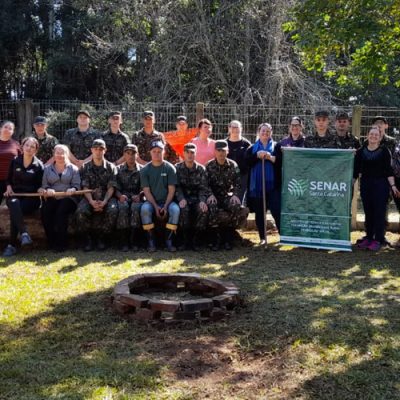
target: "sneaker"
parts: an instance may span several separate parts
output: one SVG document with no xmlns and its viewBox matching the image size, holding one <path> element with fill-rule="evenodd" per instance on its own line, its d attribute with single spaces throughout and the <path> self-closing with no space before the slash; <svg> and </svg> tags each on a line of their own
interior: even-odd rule
<svg viewBox="0 0 400 400">
<path fill-rule="evenodd" d="M 27 232 L 25 232 L 21 234 L 21 245 L 24 246 L 29 245 L 33 243 L 31 238 Z"/>
<path fill-rule="evenodd" d="M 381 243 L 375 240 L 373 240 L 367 248 L 372 251 L 376 251 L 380 250 L 381 246 Z"/>
<path fill-rule="evenodd" d="M 363 249 L 367 249 L 371 243 L 371 241 L 369 239 L 365 238 L 363 240 L 358 242 L 357 245 L 358 248 Z"/>
<path fill-rule="evenodd" d="M 364 236 L 361 238 L 356 240 L 356 244 L 358 245 L 359 244 L 368 238 L 366 237 L 368 236 Z"/>
<path fill-rule="evenodd" d="M 3 253 L 4 258 L 5 257 L 9 257 L 12 256 L 16 254 L 16 248 L 10 244 L 8 244 Z"/>
</svg>

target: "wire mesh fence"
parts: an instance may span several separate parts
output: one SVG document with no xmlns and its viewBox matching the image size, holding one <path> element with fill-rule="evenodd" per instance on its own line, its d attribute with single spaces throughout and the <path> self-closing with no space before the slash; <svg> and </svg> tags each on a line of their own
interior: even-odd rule
<svg viewBox="0 0 400 400">
<path fill-rule="evenodd" d="M 345 107 L 328 105 L 320 105 L 312 109 L 295 106 L 283 108 L 270 108 L 260 105 L 229 104 L 189 103 L 150 103 L 116 104 L 95 101 L 87 102 L 64 100 L 36 100 L 8 101 L 2 100 L 0 104 L 0 117 L 2 121 L 8 119 L 17 123 L 17 127 L 20 136 L 30 135 L 31 123 L 35 115 L 46 115 L 49 119 L 49 132 L 61 139 L 66 130 L 76 126 L 76 114 L 81 109 L 89 110 L 92 116 L 92 125 L 99 130 L 105 130 L 107 126 L 107 116 L 110 111 L 119 110 L 123 112 L 123 130 L 130 135 L 141 128 L 141 118 L 143 110 L 154 110 L 156 117 L 156 129 L 163 132 L 175 129 L 176 116 L 186 115 L 190 126 L 195 126 L 199 118 L 209 118 L 213 124 L 214 138 L 222 138 L 226 137 L 229 121 L 238 120 L 243 124 L 243 135 L 251 141 L 254 141 L 258 125 L 264 122 L 268 122 L 273 126 L 275 140 L 280 139 L 288 133 L 288 125 L 291 117 L 295 115 L 300 116 L 304 122 L 306 134 L 313 132 L 313 115 L 316 110 L 326 109 L 330 112 L 333 125 L 336 112 L 345 111 L 352 115 L 352 106 Z M 400 140 L 400 108 L 362 107 L 361 136 L 365 136 L 368 128 L 372 123 L 374 116 L 383 115 L 388 119 L 389 125 L 388 133 Z"/>
</svg>

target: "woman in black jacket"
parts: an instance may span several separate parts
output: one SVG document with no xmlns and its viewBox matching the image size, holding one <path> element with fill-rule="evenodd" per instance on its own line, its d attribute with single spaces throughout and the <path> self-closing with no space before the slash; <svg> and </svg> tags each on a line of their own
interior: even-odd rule
<svg viewBox="0 0 400 400">
<path fill-rule="evenodd" d="M 41 185 L 43 173 L 43 164 L 35 155 L 38 149 L 39 145 L 38 141 L 32 137 L 27 137 L 22 142 L 22 148 L 23 154 L 17 157 L 11 162 L 8 175 L 6 191 L 3 196 L 7 197 L 6 203 L 9 209 L 10 215 L 10 243 L 4 251 L 3 256 L 11 256 L 16 254 L 17 237 L 20 235 L 21 246 L 25 246 L 31 244 L 32 240 L 28 234 L 24 220 L 24 216 L 32 213 L 40 207 L 40 197 L 18 197 L 18 193 L 35 193 Z"/>
</svg>

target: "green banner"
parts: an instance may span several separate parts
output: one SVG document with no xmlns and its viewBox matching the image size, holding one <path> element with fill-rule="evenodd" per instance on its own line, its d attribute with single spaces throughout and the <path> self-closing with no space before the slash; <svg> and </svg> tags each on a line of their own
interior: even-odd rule
<svg viewBox="0 0 400 400">
<path fill-rule="evenodd" d="M 319 149 L 283 148 L 283 168 L 281 226 L 281 232 L 280 243 L 303 247 L 351 251 L 350 232 L 353 165 L 354 155 L 353 150 Z"/>
</svg>

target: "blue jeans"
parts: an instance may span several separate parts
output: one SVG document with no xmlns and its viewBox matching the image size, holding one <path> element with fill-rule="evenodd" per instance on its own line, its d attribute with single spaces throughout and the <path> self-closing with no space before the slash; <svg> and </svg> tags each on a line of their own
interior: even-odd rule
<svg viewBox="0 0 400 400">
<path fill-rule="evenodd" d="M 144 230 L 148 230 L 154 227 L 153 221 L 153 217 L 155 210 L 153 206 L 149 201 L 145 201 L 141 208 L 140 214 Z M 168 217 L 167 228 L 175 231 L 179 221 L 180 211 L 179 205 L 174 202 L 171 202 L 168 207 Z M 163 203 L 157 205 L 163 208 Z"/>
</svg>

